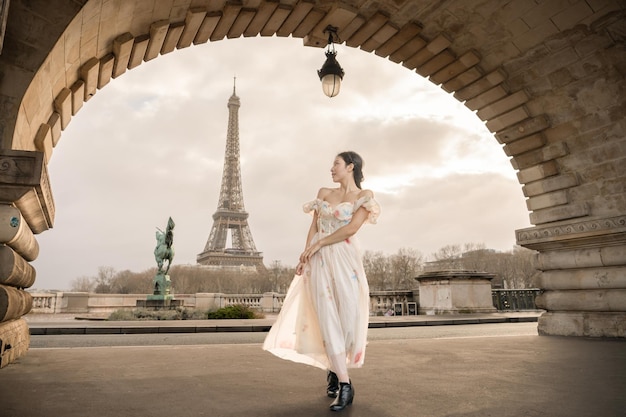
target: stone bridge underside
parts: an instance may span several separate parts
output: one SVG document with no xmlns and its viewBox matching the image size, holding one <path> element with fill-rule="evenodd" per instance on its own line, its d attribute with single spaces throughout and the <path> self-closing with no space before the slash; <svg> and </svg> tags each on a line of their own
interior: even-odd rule
<svg viewBox="0 0 626 417">
<path fill-rule="evenodd" d="M 0 239 L 0 367 L 28 349 L 28 330 L 22 316 L 30 310 L 31 297 L 24 290 L 35 282 L 35 271 L 29 263 L 37 257 L 39 247 L 34 236 L 52 227 L 55 209 L 46 167 L 63 132 L 84 103 L 115 78 L 149 60 L 191 45 L 240 37 L 271 36 L 302 38 L 305 46 L 325 47 L 324 27 L 334 25 L 347 46 L 358 48 L 397 63 L 440 86 L 483 120 L 510 159 L 519 180 L 533 227 L 515 231 L 518 244 L 538 251 L 542 291 L 536 303 L 547 311 L 538 323 L 540 334 L 605 337 L 626 337 L 626 99 L 625 6 L 622 0 L 340 0 L 92 0 L 54 1 L 0 0 Z"/>
</svg>

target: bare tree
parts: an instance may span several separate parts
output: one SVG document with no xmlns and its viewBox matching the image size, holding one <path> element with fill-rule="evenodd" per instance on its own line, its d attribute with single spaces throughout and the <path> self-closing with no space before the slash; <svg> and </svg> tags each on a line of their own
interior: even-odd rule
<svg viewBox="0 0 626 417">
<path fill-rule="evenodd" d="M 434 261 L 429 262 L 431 268 L 443 270 L 448 269 L 458 269 L 462 268 L 461 257 L 463 253 L 460 244 L 454 244 L 452 245 L 447 245 L 439 249 L 436 253 L 432 254 Z"/>
<path fill-rule="evenodd" d="M 71 291 L 76 292 L 93 292 L 96 286 L 95 279 L 83 276 L 74 279 L 71 281 L 71 285 L 70 287 Z"/>
<path fill-rule="evenodd" d="M 375 290 L 385 290 L 386 288 L 391 286 L 391 275 L 390 277 L 391 268 L 389 260 L 382 252 L 365 251 L 363 255 L 363 263 L 365 272 L 369 283 L 370 289 Z"/>
<path fill-rule="evenodd" d="M 96 285 L 94 291 L 97 293 L 113 293 L 112 282 L 113 278 L 115 274 L 115 268 L 108 266 L 100 266 L 98 269 L 98 274 L 95 280 Z"/>
<path fill-rule="evenodd" d="M 407 248 L 400 248 L 396 254 L 392 255 L 390 261 L 392 273 L 391 275 L 392 279 L 391 290 L 403 290 L 415 288 L 417 284 L 414 279 L 419 274 L 422 269 L 423 263 L 423 256 L 418 250 Z"/>
</svg>

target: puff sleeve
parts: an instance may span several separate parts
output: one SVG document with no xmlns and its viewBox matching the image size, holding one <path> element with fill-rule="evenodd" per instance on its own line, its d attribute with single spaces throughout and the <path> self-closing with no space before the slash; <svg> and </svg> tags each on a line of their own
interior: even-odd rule
<svg viewBox="0 0 626 417">
<path fill-rule="evenodd" d="M 354 209 L 355 212 L 361 207 L 365 208 L 369 213 L 368 217 L 366 221 L 372 224 L 376 224 L 381 211 L 380 206 L 376 200 L 372 197 L 366 196 L 362 197 L 355 202 Z"/>
<path fill-rule="evenodd" d="M 322 200 L 318 199 L 315 199 L 315 200 L 308 202 L 303 205 L 303 210 L 305 213 L 310 214 L 314 211 L 319 211 L 320 203 L 321 205 Z"/>
</svg>

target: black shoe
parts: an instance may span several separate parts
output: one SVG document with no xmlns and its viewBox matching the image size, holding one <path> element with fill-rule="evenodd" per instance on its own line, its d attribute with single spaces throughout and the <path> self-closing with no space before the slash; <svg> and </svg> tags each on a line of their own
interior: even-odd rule
<svg viewBox="0 0 626 417">
<path fill-rule="evenodd" d="M 333 372 L 329 370 L 327 374 L 327 393 L 328 397 L 332 398 L 336 398 L 339 390 L 339 381 L 337 375 Z"/>
<path fill-rule="evenodd" d="M 344 409 L 348 405 L 352 404 L 354 396 L 354 389 L 350 383 L 340 383 L 339 391 L 337 397 L 330 406 L 330 411 L 340 411 Z"/>
</svg>

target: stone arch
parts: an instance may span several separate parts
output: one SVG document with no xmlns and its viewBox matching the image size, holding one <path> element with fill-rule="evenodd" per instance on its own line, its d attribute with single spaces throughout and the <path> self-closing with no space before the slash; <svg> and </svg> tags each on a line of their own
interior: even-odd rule
<svg viewBox="0 0 626 417">
<path fill-rule="evenodd" d="M 1 114 L 0 149 L 8 159 L 38 154 L 33 184 L 0 182 L 0 186 L 27 189 L 22 195 L 6 192 L 0 195 L 2 202 L 17 207 L 35 235 L 52 226 L 55 205 L 46 182 L 45 168 L 63 131 L 83 104 L 113 79 L 155 57 L 197 44 L 245 36 L 290 36 L 302 38 L 305 46 L 325 47 L 324 28 L 329 24 L 339 28 L 339 37 L 348 46 L 361 49 L 404 66 L 436 84 L 474 111 L 503 147 L 522 186 L 533 227 L 516 231 L 517 243 L 539 251 L 542 293 L 537 304 L 549 311 L 540 318 L 539 329 L 542 334 L 607 336 L 625 336 L 626 308 L 626 218 L 624 114 L 624 64 L 623 5 L 582 0 L 571 4 L 488 0 L 475 4 L 459 0 L 442 2 L 385 0 L 375 3 L 363 0 L 346 1 L 298 0 L 247 0 L 236 2 L 189 0 L 170 3 L 152 0 L 113 2 L 90 0 L 70 3 L 59 10 L 58 5 L 13 0 L 4 19 L 8 22 L 0 62 L 0 108 L 6 110 Z"/>
</svg>

